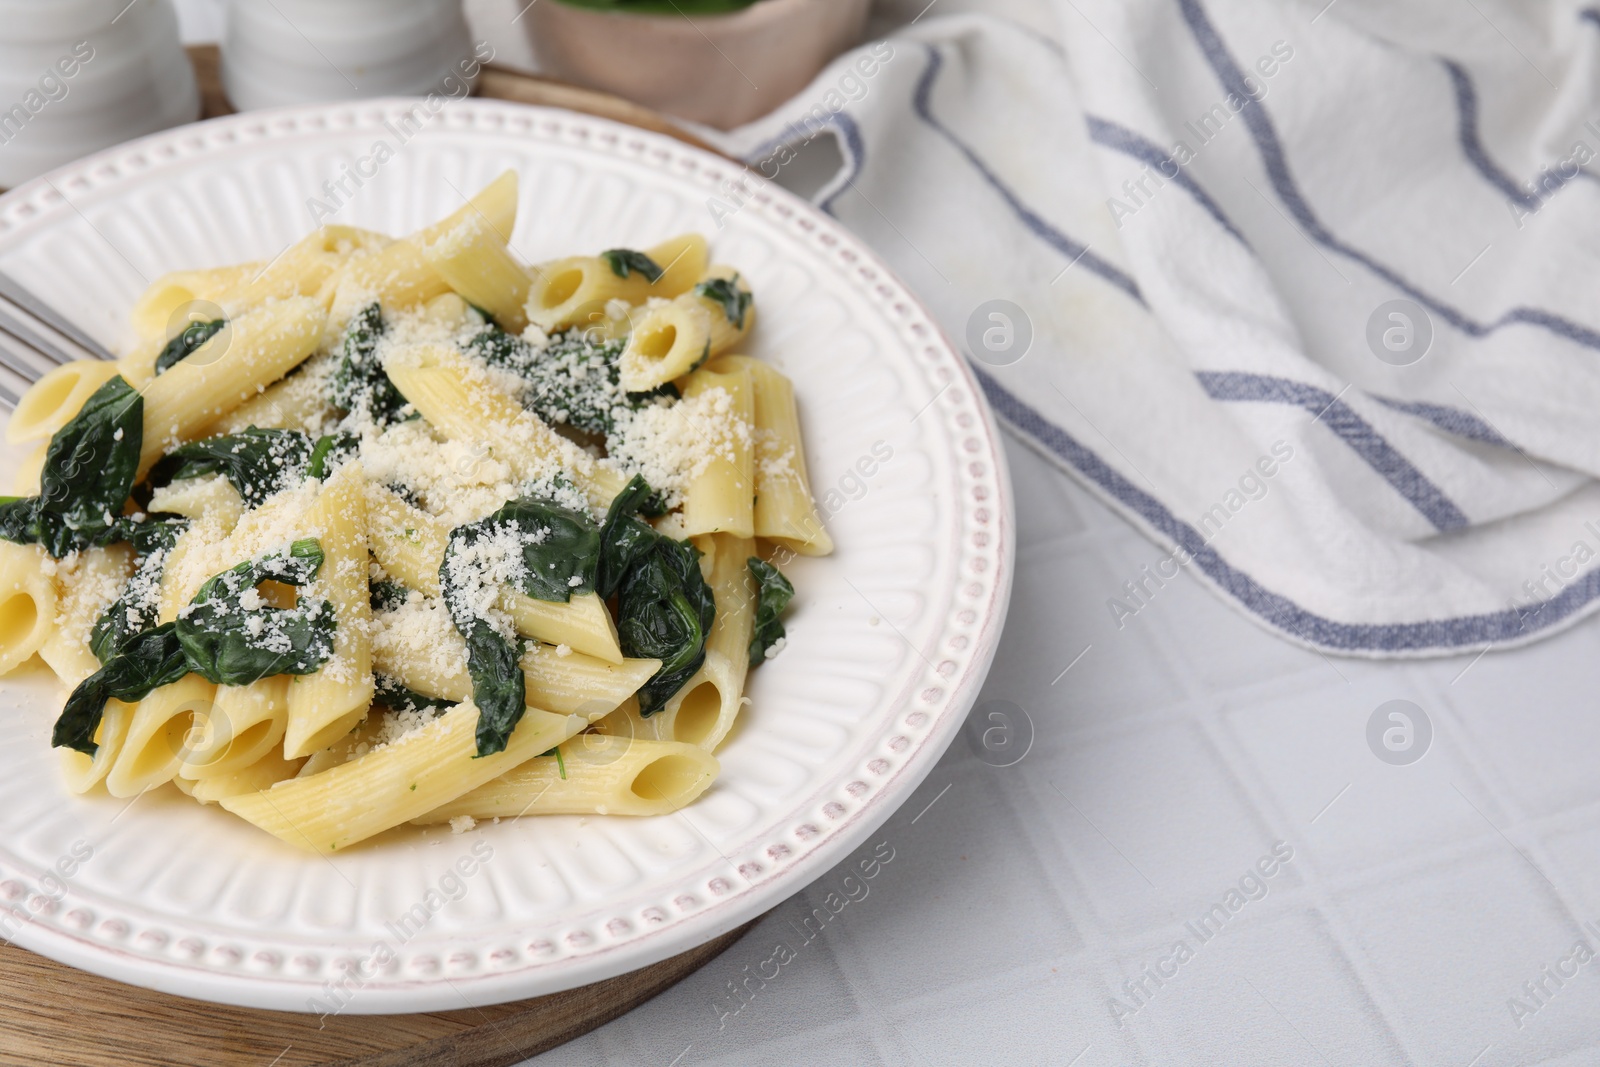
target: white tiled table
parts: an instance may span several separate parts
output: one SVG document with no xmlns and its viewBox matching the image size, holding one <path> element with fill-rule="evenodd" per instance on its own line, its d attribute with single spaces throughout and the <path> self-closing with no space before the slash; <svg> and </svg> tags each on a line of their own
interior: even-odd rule
<svg viewBox="0 0 1600 1067">
<path fill-rule="evenodd" d="M 531 1062 L 538 1064 L 788 1064 L 1315 1065 L 1600 1063 L 1600 960 L 1535 1002 L 1521 987 L 1571 953 L 1585 919 L 1600 922 L 1600 716 L 1594 715 L 1600 672 L 1595 621 L 1525 650 L 1405 664 L 1327 660 L 1260 631 L 1186 577 L 1170 584 L 1119 632 L 1103 602 L 1159 552 L 1033 452 L 1008 441 L 1018 504 L 1018 581 L 1002 645 L 983 697 L 1024 708 L 1036 728 L 1032 749 L 1014 767 L 991 767 L 963 737 L 879 836 L 896 858 L 808 945 L 794 927 L 849 871 L 841 867 L 783 906 L 704 971 L 608 1026 Z M 1427 755 L 1408 767 L 1385 764 L 1367 747 L 1366 722 L 1377 706 L 1396 697 L 1417 703 L 1435 728 Z M 1280 840 L 1294 855 L 1204 944 L 1188 929 Z M 1193 953 L 1119 1028 L 1107 1003 L 1148 964 L 1153 970 L 1181 938 Z M 727 983 L 756 972 L 782 940 L 797 957 L 723 1025 Z M 1515 1023 L 1509 997 L 1538 1010 Z"/>
</svg>

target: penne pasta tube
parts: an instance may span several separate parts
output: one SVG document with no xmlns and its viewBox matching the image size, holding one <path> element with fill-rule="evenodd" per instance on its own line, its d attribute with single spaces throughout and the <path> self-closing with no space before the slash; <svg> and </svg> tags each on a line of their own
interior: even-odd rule
<svg viewBox="0 0 1600 1067">
<path fill-rule="evenodd" d="M 11 672 L 41 649 L 57 628 L 59 597 L 55 583 L 48 573 L 56 570 L 56 565 L 40 547 L 20 545 L 0 540 L 0 675 Z"/>
<path fill-rule="evenodd" d="M 739 272 L 728 266 L 713 266 L 691 292 L 678 300 L 692 299 L 707 310 L 711 319 L 709 346 L 711 359 L 733 350 L 746 339 L 754 326 L 756 313 L 749 287 Z M 707 291 L 726 288 L 730 294 L 731 301 L 715 300 Z"/>
<path fill-rule="evenodd" d="M 78 794 L 85 793 L 104 780 L 122 750 L 134 710 L 134 706 L 112 698 L 106 703 L 100 723 L 94 735 L 97 748 L 93 757 L 65 746 L 57 750 L 66 784 L 71 791 Z"/>
<path fill-rule="evenodd" d="M 801 555 L 827 555 L 834 546 L 819 517 L 811 495 L 793 386 L 786 377 L 766 363 L 746 356 L 725 356 L 714 360 L 708 367 L 714 371 L 745 370 L 754 386 L 755 468 L 754 535 L 782 545 Z"/>
<path fill-rule="evenodd" d="M 439 570 L 447 547 L 449 530 L 444 522 L 408 504 L 396 494 L 381 486 L 366 486 L 368 506 L 367 529 L 372 554 L 384 572 L 408 588 L 432 597 L 440 595 Z M 602 600 L 595 594 L 576 595 L 566 603 L 539 600 L 509 589 L 501 596 L 501 605 L 510 615 L 519 633 L 553 645 L 562 645 L 614 665 L 624 662 L 614 621 Z"/>
<path fill-rule="evenodd" d="M 630 333 L 619 362 L 620 384 L 628 392 L 649 392 L 688 374 L 704 363 L 710 353 L 712 317 L 698 298 L 691 295 L 679 298 L 645 312 Z"/>
<path fill-rule="evenodd" d="M 305 761 L 285 759 L 278 750 L 270 750 L 255 761 L 232 772 L 198 779 L 175 778 L 175 782 L 195 799 L 203 803 L 217 803 L 226 798 L 267 789 L 278 782 L 293 778 Z"/>
<path fill-rule="evenodd" d="M 620 473 L 601 465 L 575 445 L 558 434 L 512 396 L 494 387 L 487 373 L 454 348 L 436 344 L 419 344 L 391 351 L 384 359 L 384 370 L 399 391 L 412 403 L 434 429 L 454 440 L 464 442 L 509 465 L 518 480 L 529 481 L 563 472 L 574 479 L 598 507 L 607 506 L 627 482 Z"/>
<path fill-rule="evenodd" d="M 649 816 L 674 813 L 696 799 L 712 784 L 719 772 L 718 762 L 708 751 L 692 745 L 582 733 L 558 747 L 562 757 L 537 757 L 412 821 L 420 825 L 440 824 L 465 815 L 477 819 L 556 814 L 583 814 Z"/>
<path fill-rule="evenodd" d="M 579 714 L 591 721 L 618 708 L 659 669 L 659 661 L 651 659 L 626 659 L 613 663 L 577 652 L 561 655 L 550 645 L 534 645 L 520 658 L 525 677 L 525 700 L 528 705 L 560 714 Z M 470 698 L 473 686 L 466 669 L 466 644 L 444 616 L 437 627 L 429 627 L 409 639 L 395 637 L 380 631 L 374 642 L 374 671 L 396 680 L 410 690 L 428 697 L 457 702 Z M 419 639 L 446 652 L 442 655 L 429 655 L 412 646 Z"/>
<path fill-rule="evenodd" d="M 705 446 L 711 458 L 685 488 L 681 520 L 685 536 L 724 533 L 746 538 L 754 536 L 754 391 L 749 371 L 735 364 L 722 371 L 703 369 L 690 375 L 684 390 L 684 397 L 695 397 L 715 388 L 725 390 L 731 399 L 726 424 L 704 428 Z"/>
<path fill-rule="evenodd" d="M 743 694 L 749 665 L 749 644 L 753 632 L 757 593 L 747 565 L 756 548 L 752 540 L 722 535 L 695 538 L 696 547 L 703 551 L 717 608 L 702 667 L 659 712 L 645 719 L 635 709 L 621 708 L 607 716 L 600 726 L 604 732 L 650 740 L 681 742 L 713 752 L 729 734 L 746 699 Z"/>
<path fill-rule="evenodd" d="M 12 487 L 13 496 L 35 496 L 40 494 L 43 466 L 48 450 L 49 441 L 42 441 L 20 462 L 13 476 Z"/>
<path fill-rule="evenodd" d="M 307 430 L 319 426 L 326 408 L 326 375 L 312 372 L 322 357 L 313 357 L 302 370 L 278 381 L 206 427 L 199 436 L 204 437 L 238 433 L 250 427 L 269 429 L 281 428 Z"/>
<path fill-rule="evenodd" d="M 210 716 L 216 687 L 198 675 L 189 674 L 177 682 L 157 689 L 135 704 L 122 747 L 105 778 L 107 789 L 114 797 L 131 797 L 170 781 L 178 772 L 196 719 Z"/>
<path fill-rule="evenodd" d="M 314 674 L 296 677 L 289 686 L 287 728 L 283 742 L 286 759 L 307 756 L 345 734 L 366 715 L 375 690 L 371 664 L 371 615 L 369 594 L 364 482 L 360 462 L 351 462 L 339 468 L 322 487 L 311 515 L 311 525 L 318 533 L 325 562 L 304 595 L 323 597 L 332 605 L 336 620 L 332 657 Z"/>
<path fill-rule="evenodd" d="M 136 302 L 131 313 L 134 330 L 142 338 L 155 344 L 150 359 L 153 364 L 154 355 L 171 335 L 174 322 L 189 305 L 199 302 L 218 304 L 232 292 L 247 284 L 267 265 L 258 261 L 236 265 L 199 270 L 171 272 L 152 283 Z"/>
<path fill-rule="evenodd" d="M 518 207 L 519 189 L 519 178 L 516 171 L 509 169 L 503 172 L 448 217 L 417 232 L 411 239 L 422 245 L 432 243 L 449 231 L 457 228 L 469 218 L 478 218 L 507 245 L 514 230 Z"/>
<path fill-rule="evenodd" d="M 81 360 L 65 364 L 48 372 L 24 392 L 6 425 L 5 436 L 7 441 L 14 444 L 37 440 L 46 440 L 74 417 L 93 393 L 118 373 L 118 364 L 100 360 Z"/>
<path fill-rule="evenodd" d="M 128 544 L 85 549 L 57 563 L 58 602 L 55 628 L 38 649 L 39 655 L 68 687 L 74 687 L 100 668 L 101 664 L 89 647 L 89 641 L 94 625 L 121 593 L 133 569 L 133 554 Z"/>
<path fill-rule="evenodd" d="M 379 301 L 385 308 L 402 309 L 422 304 L 449 291 L 449 286 L 428 262 L 420 245 L 413 239 L 402 239 L 376 251 L 354 254 L 347 262 L 337 280 L 330 316 L 334 327 L 342 328 L 352 314 L 373 301 Z"/>
<path fill-rule="evenodd" d="M 244 499 L 224 475 L 211 474 L 178 480 L 157 489 L 152 493 L 149 508 L 153 513 L 169 513 L 197 519 L 213 515 L 224 530 L 231 530 L 243 516 L 245 509 Z"/>
<path fill-rule="evenodd" d="M 670 299 L 690 290 L 706 270 L 706 242 L 699 234 L 686 234 L 644 251 L 663 272 L 654 283 L 634 269 L 622 275 L 602 256 L 569 257 L 537 265 L 530 270 L 533 277 L 525 307 L 526 319 L 549 333 L 586 323 L 613 299 L 635 306 L 653 297 Z"/>
<path fill-rule="evenodd" d="M 561 743 L 584 727 L 584 719 L 528 709 L 511 734 L 504 751 L 477 758 L 475 733 L 479 710 L 468 701 L 456 707 L 400 739 L 319 774 L 285 780 L 267 790 L 222 799 L 221 806 L 291 845 L 327 855 L 427 813 Z"/>
<path fill-rule="evenodd" d="M 394 242 L 391 238 L 375 232 L 345 225 L 324 225 L 294 244 L 247 279 L 222 293 L 217 299 L 233 316 L 268 302 L 297 296 L 317 298 L 325 309 L 330 304 L 337 276 L 354 254 L 379 252 Z"/>
<path fill-rule="evenodd" d="M 487 311 L 500 326 L 509 332 L 519 334 L 527 327 L 527 320 L 524 309 L 532 279 L 528 271 L 512 257 L 503 234 L 497 233 L 483 217 L 474 213 L 464 216 L 459 223 L 434 236 L 423 247 L 423 253 L 429 264 L 455 292 L 472 304 Z"/>
<path fill-rule="evenodd" d="M 647 249 L 645 253 L 663 269 L 662 277 L 652 286 L 651 296 L 672 299 L 689 291 L 706 273 L 708 261 L 708 247 L 705 238 L 697 233 L 687 233 L 669 239 Z"/>
<path fill-rule="evenodd" d="M 321 749 L 307 757 L 296 774 L 297 777 L 308 777 L 343 764 L 368 750 L 379 740 L 384 724 L 384 715 L 369 712 L 368 716 L 354 727 L 349 733 L 335 741 L 326 748 Z"/>
<path fill-rule="evenodd" d="M 280 745 L 287 727 L 287 697 L 291 676 L 279 675 L 264 678 L 245 686 L 221 685 L 217 687 L 211 714 L 207 716 L 203 737 L 187 748 L 178 775 L 183 778 L 202 780 L 235 774 L 263 759 Z"/>
<path fill-rule="evenodd" d="M 299 296 L 267 305 L 236 318 L 189 356 L 149 382 L 144 388 L 144 433 L 138 474 L 142 478 L 157 459 L 171 447 L 195 437 L 200 431 L 280 379 L 309 356 L 321 341 L 326 315 L 316 302 Z"/>
</svg>

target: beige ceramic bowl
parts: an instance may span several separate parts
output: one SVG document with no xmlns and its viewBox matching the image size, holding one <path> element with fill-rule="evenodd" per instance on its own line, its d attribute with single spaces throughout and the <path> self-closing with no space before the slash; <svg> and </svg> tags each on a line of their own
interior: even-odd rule
<svg viewBox="0 0 1600 1067">
<path fill-rule="evenodd" d="M 802 89 L 828 61 L 860 40 L 871 0 L 762 0 L 737 13 L 694 17 L 609 12 L 570 6 L 557 0 L 539 0 L 527 13 L 531 43 L 543 74 L 607 92 L 689 120 L 728 130 L 770 111 Z"/>
</svg>

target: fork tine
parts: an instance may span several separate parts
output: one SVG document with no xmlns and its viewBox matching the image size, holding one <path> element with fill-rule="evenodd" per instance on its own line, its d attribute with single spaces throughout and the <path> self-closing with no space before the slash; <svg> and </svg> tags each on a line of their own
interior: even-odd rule
<svg viewBox="0 0 1600 1067">
<path fill-rule="evenodd" d="M 82 348 L 96 359 L 114 360 L 115 356 L 81 329 L 5 273 L 0 272 L 0 296 L 13 304 Z"/>
<path fill-rule="evenodd" d="M 42 353 L 0 329 L 0 369 L 22 380 L 25 386 L 30 385 L 59 364 Z"/>
<path fill-rule="evenodd" d="M 18 343 L 39 354 L 54 364 L 63 364 L 74 361 L 74 357 L 40 335 L 0 308 L 0 332 L 9 336 Z"/>
</svg>

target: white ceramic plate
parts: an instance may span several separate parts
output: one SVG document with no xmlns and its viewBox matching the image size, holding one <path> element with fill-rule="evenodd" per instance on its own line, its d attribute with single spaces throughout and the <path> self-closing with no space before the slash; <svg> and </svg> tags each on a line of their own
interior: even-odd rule
<svg viewBox="0 0 1600 1067">
<path fill-rule="evenodd" d="M 707 204 L 741 173 L 736 165 L 669 139 L 577 114 L 484 101 L 452 102 L 401 144 L 399 116 L 415 102 L 383 101 L 250 114 L 174 130 L 83 160 L 0 198 L 0 269 L 24 281 L 111 345 L 126 341 L 125 314 L 144 284 L 166 270 L 270 257 L 314 226 L 308 197 L 342 205 L 332 220 L 400 234 L 444 215 L 508 166 L 521 172 L 522 204 L 513 248 L 527 260 L 651 242 L 694 228 L 712 237 L 714 257 L 746 271 L 761 309 L 754 350 L 796 381 L 813 483 L 839 552 L 789 568 L 797 593 L 785 651 L 754 674 L 744 722 L 720 752 L 720 781 L 687 811 L 654 820 L 562 817 L 501 822 L 461 835 L 404 828 L 332 859 L 294 851 L 244 823 L 164 788 L 132 801 L 73 796 L 63 786 L 47 739 L 62 693 L 47 671 L 0 683 L 0 905 L 16 914 L 14 940 L 39 953 L 128 982 L 202 999 L 298 1012 L 359 964 L 346 1012 L 414 1012 L 493 1003 L 576 987 L 668 958 L 759 916 L 860 847 L 924 778 L 960 727 L 992 658 L 1012 582 L 1013 524 L 1003 452 L 974 380 L 925 310 L 867 248 L 805 203 L 752 177 L 749 200 L 718 229 Z M 493 856 L 459 884 L 450 867 L 476 847 Z M 64 888 L 44 875 L 66 857 Z"/>
</svg>

